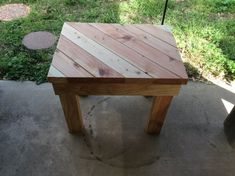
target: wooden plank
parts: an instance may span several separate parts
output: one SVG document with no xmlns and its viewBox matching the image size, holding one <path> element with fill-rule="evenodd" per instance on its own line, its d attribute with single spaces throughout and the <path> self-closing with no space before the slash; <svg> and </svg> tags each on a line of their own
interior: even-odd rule
<svg viewBox="0 0 235 176">
<path fill-rule="evenodd" d="M 64 94 L 59 96 L 60 98 L 61 103 L 64 113 L 68 128 L 70 133 L 75 133 L 82 132 L 84 129 L 84 127 L 82 119 L 82 114 L 80 109 L 79 98 L 78 96 L 71 94 Z"/>
<path fill-rule="evenodd" d="M 69 25 L 65 23 L 63 28 L 62 31 L 62 35 L 63 35 L 68 38 L 68 39 L 94 56 L 102 62 L 103 62 L 110 67 L 119 73 L 127 77 L 146 78 L 150 77 L 150 76 L 146 74 L 128 62 L 124 60 L 123 59 L 99 44 L 88 38 L 84 35 Z"/>
<path fill-rule="evenodd" d="M 63 74 L 52 65 L 51 65 L 49 69 L 48 76 L 49 77 L 65 77 L 65 75 Z"/>
<path fill-rule="evenodd" d="M 116 54 L 126 59 L 126 60 L 140 69 L 153 77 L 158 78 L 177 78 L 177 76 L 176 76 L 170 72 L 164 69 L 150 60 L 144 56 L 136 52 L 130 48 L 124 45 L 116 40 L 113 39 L 109 36 L 91 25 L 83 23 L 69 23 L 69 24 L 82 33 L 91 39 L 102 45 Z"/>
<path fill-rule="evenodd" d="M 68 92 L 75 94 L 82 95 L 136 95 L 163 96 L 167 96 L 172 95 L 170 96 L 176 95 L 178 94 L 180 89 L 180 85 L 167 85 L 147 84 L 123 84 L 111 83 L 103 84 L 85 83 L 82 83 L 78 84 L 53 84 L 55 94 L 59 95 Z"/>
<path fill-rule="evenodd" d="M 167 32 L 171 33 L 172 34 L 172 31 L 170 26 L 164 25 L 158 25 L 154 27 L 156 27 L 162 29 Z M 172 36 L 173 36 L 174 35 L 172 35 Z M 175 40 L 174 39 L 174 41 L 175 41 Z"/>
<path fill-rule="evenodd" d="M 151 112 L 148 124 L 146 130 L 147 133 L 154 134 L 159 134 L 164 123 L 165 118 L 167 113 L 167 111 L 169 107 L 173 97 L 171 96 L 162 96 L 158 95 L 160 96 L 154 98 L 151 110 Z"/>
<path fill-rule="evenodd" d="M 67 77 L 93 77 L 93 76 L 78 64 L 72 60 L 70 59 L 60 51 L 57 49 L 54 54 L 53 60 L 52 63 L 53 66 Z"/>
<path fill-rule="evenodd" d="M 137 38 L 137 39 L 141 40 L 152 47 L 159 50 L 160 51 L 167 55 L 180 61 L 181 61 L 181 57 L 179 53 L 178 48 L 175 47 L 166 42 L 163 41 L 158 38 L 157 38 L 150 34 L 138 28 L 133 25 L 125 25 L 121 26 L 120 24 L 116 24 L 114 25 L 120 27 L 128 33 L 133 35 L 134 34 Z"/>
<path fill-rule="evenodd" d="M 134 24 L 134 26 L 146 32 L 147 32 L 157 38 L 161 39 L 162 41 L 166 42 L 171 45 L 175 47 L 177 47 L 176 42 L 174 38 L 174 37 L 171 32 L 167 32 L 167 31 L 162 29 L 157 26 L 156 26 L 149 24 Z"/>
<path fill-rule="evenodd" d="M 110 36 L 114 39 L 119 41 L 123 43 L 125 45 L 135 50 L 135 51 L 144 55 L 151 60 L 165 69 L 173 73 L 177 76 L 183 79 L 187 79 L 187 75 L 185 69 L 185 68 L 182 62 L 168 56 L 151 47 L 143 42 L 138 40 L 134 36 L 127 33 L 120 28 L 117 27 L 113 25 L 107 24 L 91 24 L 94 26 Z"/>
<path fill-rule="evenodd" d="M 142 53 L 146 56 L 153 61 L 154 61 L 165 68 L 166 69 L 171 71 L 180 77 L 184 78 L 186 76 L 187 78 L 187 75 L 183 64 L 181 60 L 182 59 L 175 59 L 175 57 L 172 57 L 164 53 L 163 53 L 157 49 L 155 49 L 155 48 L 145 44 L 143 41 L 139 41 L 137 42 L 138 39 L 133 34 L 134 38 L 132 42 L 131 40 L 125 43 L 130 46 L 136 50 L 137 51 Z M 132 34 L 125 31 L 124 31 L 122 26 L 118 25 L 115 24 L 114 26 L 120 31 L 126 32 L 122 34 L 129 36 L 128 35 L 132 36 L 130 35 Z"/>
<path fill-rule="evenodd" d="M 87 52 L 70 41 L 65 37 L 62 35 L 61 35 L 57 48 L 67 55 L 69 57 L 74 61 L 83 67 L 84 69 L 89 70 L 90 73 L 96 77 L 111 77 L 115 78 L 119 77 L 123 77 L 123 76 L 106 65 L 102 62 L 98 60 L 92 55 L 91 55 Z"/>
<path fill-rule="evenodd" d="M 132 84 L 166 84 L 170 85 L 181 84 L 185 84 L 187 83 L 187 79 L 186 81 L 184 80 L 172 78 L 173 79 L 166 78 L 168 79 L 156 78 L 150 78 L 152 79 L 146 78 L 141 79 L 135 78 L 112 78 L 104 77 L 100 78 L 94 77 L 86 77 L 88 78 L 82 77 L 48 77 L 48 81 L 52 83 L 92 83 L 97 83 L 102 84 L 113 83 Z"/>
</svg>

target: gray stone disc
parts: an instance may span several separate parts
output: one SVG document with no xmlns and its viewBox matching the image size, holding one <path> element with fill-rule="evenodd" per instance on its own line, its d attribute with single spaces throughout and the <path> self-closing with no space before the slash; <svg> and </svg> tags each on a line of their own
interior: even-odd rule
<svg viewBox="0 0 235 176">
<path fill-rule="evenodd" d="M 28 16 L 28 15 L 30 12 L 30 7 L 27 6 L 23 4 L 8 4 L 0 6 L 0 21 L 9 21 L 20 18 L 20 17 L 24 17 Z"/>
<path fill-rule="evenodd" d="M 26 35 L 23 39 L 22 44 L 27 48 L 31 50 L 36 50 L 45 49 L 49 48 L 53 46 L 56 40 L 56 38 L 52 33 L 44 31 L 40 31 L 38 32 L 33 32 Z"/>
</svg>

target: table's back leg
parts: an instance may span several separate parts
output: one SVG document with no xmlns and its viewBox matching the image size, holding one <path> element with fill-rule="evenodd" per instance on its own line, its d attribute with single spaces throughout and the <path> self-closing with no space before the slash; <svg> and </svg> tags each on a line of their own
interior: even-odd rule
<svg viewBox="0 0 235 176">
<path fill-rule="evenodd" d="M 163 125 L 167 112 L 168 108 L 170 105 L 171 101 L 173 97 L 171 96 L 160 96 L 158 97 L 154 97 L 153 103 L 152 105 L 151 112 L 147 126 L 146 131 L 147 133 L 152 134 L 159 134 Z"/>
<path fill-rule="evenodd" d="M 59 95 L 61 103 L 64 113 L 65 117 L 69 130 L 70 133 L 75 133 L 82 132 L 84 128 L 82 119 L 82 115 L 80 109 L 79 96 L 72 94 L 61 94 L 63 95 Z"/>
</svg>

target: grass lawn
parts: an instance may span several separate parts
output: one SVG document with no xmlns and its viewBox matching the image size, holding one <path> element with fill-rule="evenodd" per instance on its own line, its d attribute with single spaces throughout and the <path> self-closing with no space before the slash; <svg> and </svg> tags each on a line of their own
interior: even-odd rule
<svg viewBox="0 0 235 176">
<path fill-rule="evenodd" d="M 9 22 L 0 22 L 0 78 L 18 80 L 32 80 L 38 83 L 46 81 L 46 76 L 52 57 L 53 52 L 55 48 L 41 51 L 29 51 L 21 44 L 23 36 L 34 31 L 45 30 L 49 31 L 59 36 L 62 26 L 65 21 L 94 22 L 117 23 L 147 23 L 160 24 L 164 4 L 164 0 L 69 0 L 1 0 L 0 4 L 11 3 L 25 3 L 31 7 L 31 13 L 28 17 Z M 235 80 L 235 0 L 170 0 L 167 14 L 165 24 L 172 26 L 174 34 L 188 70 L 189 76 L 197 77 L 203 74 L 209 74 L 230 80 Z"/>
</svg>

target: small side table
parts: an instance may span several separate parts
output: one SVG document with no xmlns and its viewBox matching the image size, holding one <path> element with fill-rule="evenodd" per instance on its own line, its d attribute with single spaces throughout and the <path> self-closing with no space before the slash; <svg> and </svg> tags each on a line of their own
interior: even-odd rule
<svg viewBox="0 0 235 176">
<path fill-rule="evenodd" d="M 154 96 L 151 112 L 146 130 L 147 133 L 152 133 L 159 134 L 163 124 L 169 106 L 173 97 L 179 93 L 181 85 L 187 83 L 188 77 L 173 36 L 170 32 L 165 30 L 161 27 L 147 24 L 124 25 L 114 24 L 84 23 L 78 23 L 70 22 L 64 24 L 48 75 L 48 79 L 52 84 L 56 95 L 59 95 L 69 130 L 71 133 L 80 132 L 84 130 L 83 122 L 79 102 L 79 95 L 135 95 Z"/>
</svg>

